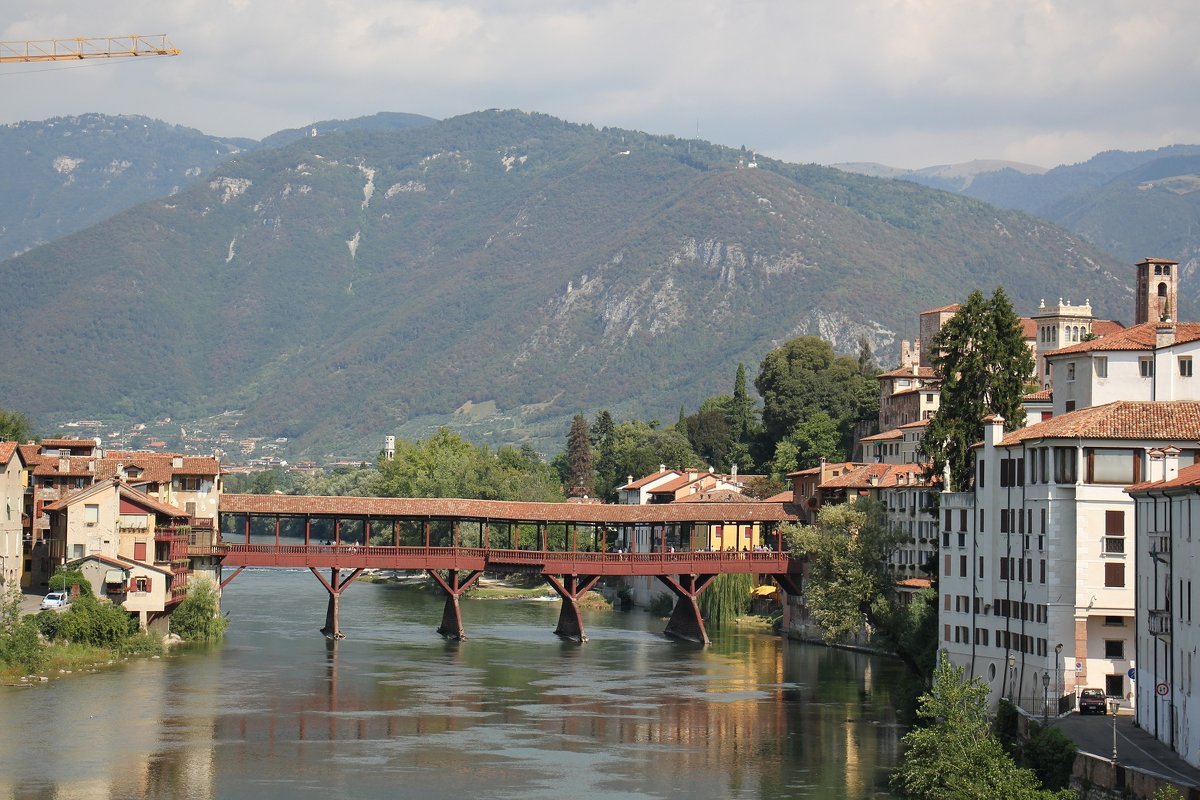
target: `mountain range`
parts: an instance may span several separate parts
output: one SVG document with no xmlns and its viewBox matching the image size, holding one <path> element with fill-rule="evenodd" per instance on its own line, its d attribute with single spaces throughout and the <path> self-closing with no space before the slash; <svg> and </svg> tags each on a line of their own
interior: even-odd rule
<svg viewBox="0 0 1200 800">
<path fill-rule="evenodd" d="M 412 115 L 391 115 L 280 132 L 272 141 L 205 140 L 217 163 L 102 221 L 0 262 L 0 310 L 10 334 L 0 339 L 0 395 L 44 424 L 110 412 L 132 420 L 167 414 L 182 423 L 223 412 L 237 413 L 242 431 L 289 439 L 293 454 L 374 453 L 384 432 L 414 437 L 450 422 L 481 442 L 527 442 L 547 452 L 561 448 L 571 415 L 608 408 L 616 415 L 670 420 L 708 395 L 729 392 L 739 361 L 755 373 L 764 353 L 798 333 L 820 334 L 848 352 L 865 336 L 888 363 L 900 338 L 915 338 L 918 311 L 962 299 L 971 289 L 1005 285 L 1021 313 L 1049 298 L 1090 299 L 1100 316 L 1130 320 L 1132 260 L 1111 257 L 1076 234 L 1020 211 L 998 209 L 966 195 L 814 165 L 791 164 L 711 143 L 584 125 L 517 111 L 485 111 L 437 122 Z M 107 158 L 76 149 L 77 169 Z"/>
</svg>

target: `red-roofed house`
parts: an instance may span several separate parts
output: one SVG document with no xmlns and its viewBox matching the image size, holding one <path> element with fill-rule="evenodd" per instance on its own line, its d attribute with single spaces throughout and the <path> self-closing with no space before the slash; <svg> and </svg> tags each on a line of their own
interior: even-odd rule
<svg viewBox="0 0 1200 800">
<path fill-rule="evenodd" d="M 1153 450 L 1179 448 L 1181 464 L 1194 462 L 1200 440 L 1200 402 L 1120 402 L 1075 411 L 1005 434 L 1002 420 L 995 418 L 985 426 L 985 441 L 977 447 L 976 482 L 972 491 L 942 493 L 942 545 L 939 582 L 941 638 L 953 661 L 988 682 L 992 700 L 1011 695 L 1026 711 L 1042 714 L 1043 676 L 1048 676 L 1051 698 L 1086 687 L 1100 687 L 1126 707 L 1133 703 L 1132 685 L 1126 673 L 1134 666 L 1134 503 L 1124 489 L 1147 476 Z"/>
<path fill-rule="evenodd" d="M 44 507 L 50 523 L 47 544 L 51 560 L 57 564 L 77 561 L 93 555 L 125 560 L 155 567 L 163 573 L 162 591 L 152 598 L 140 596 L 146 592 L 135 591 L 130 610 L 138 612 L 141 624 L 145 628 L 153 615 L 162 613 L 184 597 L 190 571 L 187 550 L 190 531 L 188 514 L 183 510 L 162 502 L 127 485 L 115 477 L 103 480 Z"/>
</svg>

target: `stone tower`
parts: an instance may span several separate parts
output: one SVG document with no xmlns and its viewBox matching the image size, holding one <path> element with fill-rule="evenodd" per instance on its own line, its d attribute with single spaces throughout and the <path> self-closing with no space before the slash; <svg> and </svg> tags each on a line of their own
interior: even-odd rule
<svg viewBox="0 0 1200 800">
<path fill-rule="evenodd" d="M 1163 321 L 1164 317 L 1176 318 L 1178 313 L 1178 262 L 1163 259 L 1147 258 L 1136 265 L 1136 293 L 1135 324 Z"/>
</svg>

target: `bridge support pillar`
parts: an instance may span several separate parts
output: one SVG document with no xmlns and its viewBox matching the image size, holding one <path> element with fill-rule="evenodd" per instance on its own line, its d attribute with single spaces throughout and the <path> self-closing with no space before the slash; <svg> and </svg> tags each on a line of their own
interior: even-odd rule
<svg viewBox="0 0 1200 800">
<path fill-rule="evenodd" d="M 362 568 L 355 569 L 346 577 L 341 577 L 341 568 L 335 567 L 330 569 L 330 580 L 326 581 L 316 568 L 310 567 L 310 571 L 318 578 L 329 594 L 325 624 L 321 631 L 328 639 L 334 640 L 346 638 L 340 627 L 340 597 L 342 592 L 363 572 Z"/>
<path fill-rule="evenodd" d="M 434 570 L 428 570 L 428 574 L 440 585 L 447 595 L 441 624 L 437 630 L 442 636 L 459 640 L 467 638 L 463 624 L 459 599 L 466 592 L 482 574 L 482 570 L 470 571 L 465 580 L 461 579 L 461 571 L 449 570 L 445 578 L 438 572 Z"/>
<path fill-rule="evenodd" d="M 546 574 L 545 579 L 562 599 L 562 603 L 558 623 L 554 633 L 562 638 L 582 643 L 587 641 L 578 604 L 578 599 L 595 585 L 600 576 L 563 575 L 561 582 L 553 576 Z"/>
<path fill-rule="evenodd" d="M 700 593 L 715 579 L 716 575 L 680 575 L 678 582 L 670 576 L 656 576 L 677 598 L 672 614 L 664 632 L 667 637 L 706 645 L 710 643 L 702 616 L 699 609 L 697 599 Z"/>
</svg>

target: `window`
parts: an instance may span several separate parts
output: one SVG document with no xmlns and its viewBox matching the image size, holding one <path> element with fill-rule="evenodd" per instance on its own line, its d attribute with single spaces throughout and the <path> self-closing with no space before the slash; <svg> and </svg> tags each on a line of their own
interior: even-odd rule
<svg viewBox="0 0 1200 800">
<path fill-rule="evenodd" d="M 99 512 L 99 508 L 98 504 L 85 504 L 84 509 L 84 521 L 86 526 L 95 526 L 98 522 Z"/>
<path fill-rule="evenodd" d="M 1104 563 L 1105 587 L 1114 588 L 1123 588 L 1125 585 L 1125 563 Z"/>
<path fill-rule="evenodd" d="M 1085 448 L 1085 456 L 1087 463 L 1087 483 L 1120 485 L 1124 486 L 1136 483 L 1140 480 L 1140 455 L 1136 450 L 1119 448 Z"/>
<path fill-rule="evenodd" d="M 1054 482 L 1062 484 L 1072 484 L 1076 482 L 1076 449 L 1071 447 L 1054 447 Z"/>
<path fill-rule="evenodd" d="M 148 592 L 150 583 L 149 579 L 145 577 L 136 577 L 134 580 L 134 591 L 139 592 Z"/>
<path fill-rule="evenodd" d="M 1117 616 L 1106 616 L 1104 620 L 1104 625 L 1108 627 L 1123 627 L 1125 623 L 1123 617 Z"/>
<path fill-rule="evenodd" d="M 1064 406 L 1066 414 L 1072 412 L 1076 409 L 1076 400 L 1066 400 Z"/>
<path fill-rule="evenodd" d="M 1114 659 L 1124 659 L 1124 640 L 1105 640 L 1105 658 Z"/>
<path fill-rule="evenodd" d="M 1093 362 L 1095 377 L 1103 379 L 1108 377 L 1108 358 L 1106 357 L 1097 356 L 1093 358 Z"/>
<path fill-rule="evenodd" d="M 1181 377 L 1193 377 L 1192 357 L 1182 357 L 1178 359 L 1179 373 Z"/>
<path fill-rule="evenodd" d="M 1075 362 L 1068 362 L 1067 366 L 1066 375 L 1066 379 L 1069 381 L 1075 381 L 1076 366 Z"/>
<path fill-rule="evenodd" d="M 1139 369 L 1141 377 L 1146 378 L 1153 377 L 1154 373 L 1154 362 L 1152 357 L 1141 357 L 1139 360 Z"/>
</svg>

